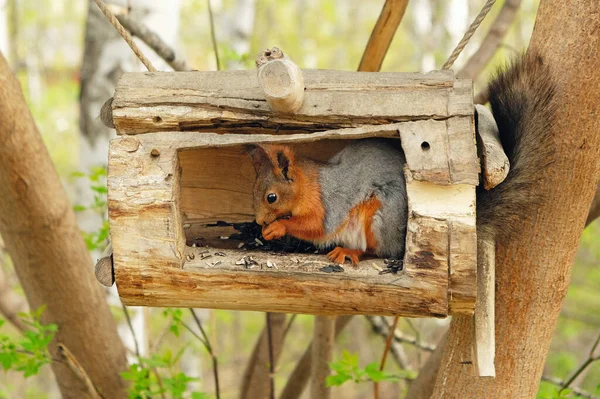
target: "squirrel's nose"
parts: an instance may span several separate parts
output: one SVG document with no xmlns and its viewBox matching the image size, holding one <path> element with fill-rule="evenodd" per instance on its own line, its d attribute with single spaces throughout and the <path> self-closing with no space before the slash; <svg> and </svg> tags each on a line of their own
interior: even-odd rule
<svg viewBox="0 0 600 399">
<path fill-rule="evenodd" d="M 266 220 L 266 215 L 262 214 L 257 214 L 255 215 L 256 223 L 259 225 L 264 225 Z"/>
</svg>

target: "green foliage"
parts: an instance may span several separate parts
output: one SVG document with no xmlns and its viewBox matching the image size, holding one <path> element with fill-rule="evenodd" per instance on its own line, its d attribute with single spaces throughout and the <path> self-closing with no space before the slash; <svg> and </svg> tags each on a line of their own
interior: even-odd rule
<svg viewBox="0 0 600 399">
<path fill-rule="evenodd" d="M 90 184 L 90 188 L 94 193 L 94 199 L 92 203 L 87 205 L 77 204 L 73 206 L 74 212 L 81 212 L 89 210 L 99 214 L 102 218 L 103 222 L 98 230 L 91 232 L 82 232 L 85 241 L 87 246 L 88 250 L 92 251 L 102 249 L 107 245 L 109 234 L 109 223 L 106 219 L 107 205 L 107 195 L 108 191 L 105 181 L 107 174 L 106 167 L 100 166 L 91 168 L 88 174 L 79 171 L 71 173 L 71 177 L 76 179 L 83 178 L 87 178 Z"/>
<path fill-rule="evenodd" d="M 579 397 L 573 393 L 572 389 L 566 389 L 561 391 L 560 387 L 547 382 L 542 382 L 539 389 L 536 399 L 565 399 L 574 398 Z"/>
<path fill-rule="evenodd" d="M 21 313 L 18 316 L 28 328 L 18 339 L 14 339 L 5 334 L 0 333 L 0 364 L 5 371 L 12 370 L 23 372 L 26 378 L 38 374 L 41 368 L 52 360 L 48 351 L 48 346 L 58 329 L 56 324 L 43 325 L 40 321 L 40 317 L 46 307 L 43 306 L 29 314 Z M 0 319 L 0 329 L 6 321 Z"/>
<path fill-rule="evenodd" d="M 184 347 L 174 356 L 170 350 L 166 350 L 162 355 L 154 354 L 150 357 L 141 359 L 139 363 L 132 364 L 127 371 L 121 373 L 122 377 L 130 383 L 128 395 L 128 399 L 144 399 L 159 395 L 167 394 L 174 399 L 208 399 L 208 395 L 200 392 L 187 392 L 188 384 L 199 380 L 199 378 L 191 377 L 180 371 L 175 371 L 176 366 L 185 351 L 186 347 Z M 164 373 L 159 373 L 160 369 Z"/>
<path fill-rule="evenodd" d="M 407 378 L 411 379 L 415 376 L 405 371 L 400 375 L 394 375 L 381 370 L 380 371 L 377 363 L 369 363 L 364 369 L 359 367 L 359 359 L 356 353 L 352 354 L 344 350 L 342 357 L 339 361 L 328 364 L 335 374 L 328 376 L 326 382 L 328 387 L 335 386 L 340 386 L 348 381 L 352 381 L 356 383 L 366 382 L 397 381 L 402 378 Z"/>
<path fill-rule="evenodd" d="M 219 45 L 219 52 L 220 60 L 223 66 L 229 65 L 233 63 L 239 63 L 242 67 L 246 69 L 250 69 L 255 67 L 253 58 L 247 53 L 240 54 L 233 49 L 233 48 L 226 45 Z"/>
<path fill-rule="evenodd" d="M 183 310 L 179 308 L 171 309 L 173 308 L 168 308 L 163 311 L 163 315 L 166 317 L 171 317 L 171 324 L 169 327 L 169 331 L 171 331 L 175 336 L 179 337 L 183 321 L 182 322 L 183 314 Z"/>
</svg>

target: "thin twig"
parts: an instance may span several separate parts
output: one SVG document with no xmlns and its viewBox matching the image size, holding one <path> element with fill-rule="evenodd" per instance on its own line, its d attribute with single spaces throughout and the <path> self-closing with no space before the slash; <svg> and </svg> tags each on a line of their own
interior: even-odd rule
<svg viewBox="0 0 600 399">
<path fill-rule="evenodd" d="M 279 399 L 298 399 L 302 394 L 310 378 L 310 374 L 313 355 L 312 347 L 314 343 L 314 339 L 308 346 L 301 358 L 297 362 L 295 367 L 287 381 L 281 394 L 280 395 Z M 335 338 L 337 339 L 344 328 L 348 325 L 352 318 L 352 316 L 340 316 L 336 318 L 335 325 Z"/>
<path fill-rule="evenodd" d="M 2 258 L 3 254 L 2 249 L 0 249 L 0 314 L 4 316 L 13 326 L 21 332 L 24 332 L 27 328 L 26 324 L 18 317 L 18 313 L 25 311 L 27 306 L 26 302 L 19 297 L 11 288 L 7 277 L 4 271 Z"/>
<path fill-rule="evenodd" d="M 122 308 L 129 328 L 131 332 L 135 347 L 135 352 L 138 359 L 140 365 L 143 365 L 142 359 L 136 334 L 135 333 L 127 307 L 121 302 Z"/>
<path fill-rule="evenodd" d="M 267 311 L 266 316 L 266 323 L 268 348 L 269 364 L 269 371 L 270 393 L 270 398 L 273 399 L 275 398 L 275 391 L 274 374 L 275 370 L 274 363 L 274 352 L 272 335 L 271 322 L 271 313 Z"/>
<path fill-rule="evenodd" d="M 388 353 L 389 353 L 399 319 L 399 316 L 395 316 L 392 325 L 388 330 L 388 334 L 384 350 L 380 364 L 379 370 L 381 371 L 384 369 Z M 374 382 L 374 399 L 379 399 L 379 386 L 378 382 Z"/>
<path fill-rule="evenodd" d="M 600 397 L 599 397 L 584 390 L 578 387 L 571 387 L 572 391 L 577 395 L 588 399 L 600 399 Z M 563 381 L 557 378 L 543 375 L 541 379 L 544 381 L 558 386 L 561 387 L 564 383 Z"/>
<path fill-rule="evenodd" d="M 215 390 L 216 398 L 220 399 L 219 377 L 218 368 L 218 361 L 213 351 L 213 348 L 207 335 L 205 332 L 201 322 L 194 310 L 190 308 L 190 311 L 201 333 L 203 338 L 197 335 L 190 327 L 185 324 L 184 325 L 188 330 L 202 342 L 212 359 L 213 370 L 213 374 L 215 386 Z"/>
<path fill-rule="evenodd" d="M 561 392 L 569 387 L 572 382 L 584 371 L 586 370 L 589 365 L 600 359 L 600 355 L 594 356 L 595 351 L 600 343 L 600 333 L 596 339 L 589 353 L 588 357 L 573 373 L 561 386 Z"/>
<path fill-rule="evenodd" d="M 172 67 L 176 71 L 191 71 L 191 68 L 184 59 L 178 58 L 175 52 L 167 43 L 163 41 L 161 37 L 142 23 L 137 21 L 126 15 L 117 15 L 116 17 L 122 25 L 125 28 L 134 36 L 138 37 L 160 57 Z"/>
<path fill-rule="evenodd" d="M 297 314 L 292 314 L 284 330 L 282 340 L 284 340 L 292 326 L 292 325 L 296 318 Z"/>
<path fill-rule="evenodd" d="M 210 0 L 207 0 L 211 30 L 211 38 L 214 52 L 217 66 L 217 70 L 220 71 L 221 69 L 221 64 L 219 56 L 217 43 L 214 22 L 214 18 L 212 9 L 211 2 Z"/>
<path fill-rule="evenodd" d="M 116 29 L 138 58 L 146 67 L 150 72 L 156 72 L 156 69 L 140 50 L 133 40 L 129 33 L 121 24 L 117 19 L 114 14 L 110 11 L 106 5 L 103 0 L 94 0 L 97 5 L 109 21 Z"/>
<path fill-rule="evenodd" d="M 64 361 L 64 362 L 69 368 L 85 386 L 91 398 L 96 399 L 102 399 L 103 397 L 100 393 L 83 367 L 79 362 L 74 355 L 63 343 L 59 343 L 57 347 L 58 347 L 58 353 Z"/>
<path fill-rule="evenodd" d="M 151 370 L 156 376 L 158 385 L 159 385 L 162 399 L 166 399 L 165 392 L 162 379 L 156 368 L 153 367 Z"/>
</svg>

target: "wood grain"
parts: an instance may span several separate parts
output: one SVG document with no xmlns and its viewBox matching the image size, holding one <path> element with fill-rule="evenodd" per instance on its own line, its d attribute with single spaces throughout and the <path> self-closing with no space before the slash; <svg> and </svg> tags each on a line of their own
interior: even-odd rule
<svg viewBox="0 0 600 399">
<path fill-rule="evenodd" d="M 284 114 L 273 112 L 268 105 L 254 71 L 207 72 L 125 73 L 119 80 L 112 105 L 113 109 L 113 120 L 119 134 L 136 134 L 161 131 L 185 131 L 263 133 L 266 128 L 272 132 L 302 133 L 368 125 L 377 125 L 412 120 L 430 119 L 443 120 L 453 116 L 473 116 L 471 83 L 465 84 L 455 80 L 451 71 L 438 71 L 425 74 L 417 73 L 380 73 L 310 70 L 302 70 L 305 84 L 304 100 L 301 108 L 295 114 Z"/>
<path fill-rule="evenodd" d="M 122 79 L 113 104 L 119 138 L 111 140 L 109 162 L 109 216 L 114 253 L 115 278 L 123 302 L 132 305 L 202 307 L 316 314 L 380 314 L 419 317 L 443 317 L 450 313 L 473 314 L 476 288 L 476 242 L 474 204 L 479 167 L 476 153 L 471 83 L 454 80 L 451 73 L 411 74 L 377 74 L 305 70 L 306 98 L 297 115 L 274 114 L 267 109 L 255 75 L 237 71 L 224 73 L 132 74 Z M 355 269 L 347 265 L 342 273 L 327 273 L 319 270 L 330 263 L 321 254 L 299 260 L 300 255 L 268 260 L 269 254 L 237 251 L 237 243 L 217 237 L 233 233 L 230 226 L 209 227 L 217 221 L 232 222 L 253 221 L 252 188 L 255 174 L 243 146 L 250 143 L 285 143 L 296 147 L 301 154 L 325 161 L 351 140 L 383 136 L 400 144 L 408 160 L 405 169 L 409 199 L 409 216 L 404 270 L 397 275 L 379 275 L 372 262 L 382 269 L 381 260 L 365 260 Z M 215 253 L 223 251 L 227 255 L 204 260 L 199 248 L 186 246 L 200 238 Z M 252 256 L 264 264 L 262 269 L 247 269 L 237 263 L 245 256 Z M 216 124 L 211 115 L 216 112 L 228 114 Z M 285 133 L 267 130 L 284 122 Z M 277 263 L 277 268 L 264 268 L 267 263 Z"/>
<path fill-rule="evenodd" d="M 386 0 L 382 10 L 370 37 L 364 52 L 358 70 L 363 71 L 378 72 L 381 68 L 382 63 L 398 27 L 403 17 L 409 0 Z"/>
</svg>

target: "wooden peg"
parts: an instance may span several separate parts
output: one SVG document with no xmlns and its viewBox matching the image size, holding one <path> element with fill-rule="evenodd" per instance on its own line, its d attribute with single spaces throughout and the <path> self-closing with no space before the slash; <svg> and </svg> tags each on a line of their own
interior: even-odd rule
<svg viewBox="0 0 600 399">
<path fill-rule="evenodd" d="M 481 163 L 483 175 L 483 184 L 485 189 L 489 190 L 495 187 L 499 184 L 504 181 L 510 169 L 510 164 L 499 138 L 499 133 L 497 125 L 491 111 L 483 105 L 477 104 L 475 106 L 478 118 L 476 131 L 478 136 L 479 155 L 481 158 Z"/>
<path fill-rule="evenodd" d="M 97 262 L 95 266 L 95 275 L 98 281 L 103 285 L 109 287 L 113 285 L 115 281 L 114 275 L 113 262 L 113 256 L 112 245 L 110 242 L 103 252 L 101 256 Z"/>
<path fill-rule="evenodd" d="M 495 367 L 494 363 L 495 357 L 495 241 L 490 242 L 479 240 L 478 245 L 477 295 L 475 307 L 474 320 L 474 342 L 473 347 L 476 370 L 479 377 L 495 377 Z"/>
<path fill-rule="evenodd" d="M 264 50 L 259 53 L 256 60 L 256 65 L 258 69 L 258 77 L 259 83 L 264 92 L 268 105 L 275 111 L 285 113 L 294 113 L 301 108 L 304 98 L 304 80 L 302 72 L 298 66 L 293 62 L 277 47 Z"/>
</svg>

